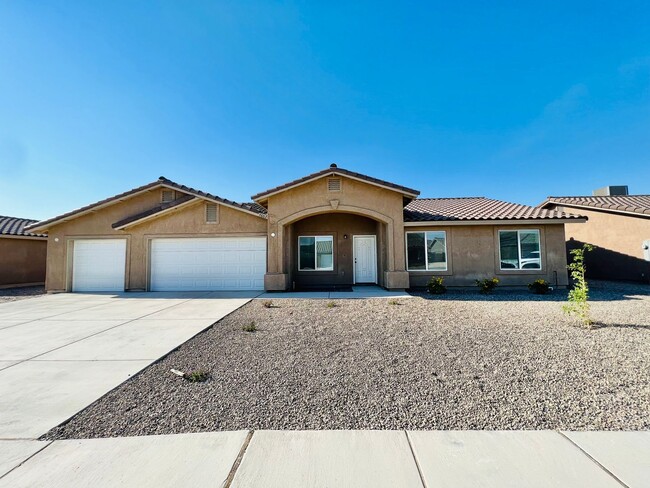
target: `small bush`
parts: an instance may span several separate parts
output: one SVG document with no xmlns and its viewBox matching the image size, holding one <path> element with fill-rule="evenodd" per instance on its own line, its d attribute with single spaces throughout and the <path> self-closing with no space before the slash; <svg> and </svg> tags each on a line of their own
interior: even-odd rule
<svg viewBox="0 0 650 488">
<path fill-rule="evenodd" d="M 328 307 L 326 308 L 333 308 L 337 307 L 337 304 L 335 302 L 331 301 L 329 302 L 328 302 L 326 306 Z"/>
<path fill-rule="evenodd" d="M 269 309 L 274 307 L 273 302 L 270 300 L 266 300 L 262 302 L 262 306 L 265 308 Z"/>
<path fill-rule="evenodd" d="M 427 291 L 431 294 L 442 294 L 446 293 L 447 289 L 443 282 L 444 281 L 442 277 L 432 277 L 428 282 L 426 286 Z"/>
<path fill-rule="evenodd" d="M 573 257 L 572 263 L 567 266 L 574 284 L 568 295 L 568 303 L 563 306 L 564 312 L 577 318 L 585 328 L 591 328 L 594 323 L 591 317 L 590 305 L 588 301 L 589 297 L 589 289 L 588 284 L 585 278 L 586 266 L 584 261 L 585 253 L 593 250 L 594 246 L 585 243 L 582 248 L 573 249 L 569 252 Z"/>
<path fill-rule="evenodd" d="M 492 292 L 497 286 L 500 281 L 498 278 L 489 278 L 482 280 L 475 280 L 476 285 L 479 287 L 480 293 L 484 294 L 488 294 Z"/>
<path fill-rule="evenodd" d="M 538 279 L 528 285 L 529 290 L 536 294 L 541 294 L 539 295 L 547 294 L 551 289 L 550 285 L 546 280 L 542 279 Z"/>
<path fill-rule="evenodd" d="M 250 323 L 243 326 L 242 329 L 243 331 L 248 332 L 255 332 L 257 331 L 257 327 L 254 321 L 251 321 Z"/>
<path fill-rule="evenodd" d="M 193 383 L 200 382 L 204 382 L 208 380 L 211 376 L 209 372 L 204 370 L 196 370 L 185 374 L 184 377 L 187 380 Z"/>
<path fill-rule="evenodd" d="M 389 305 L 400 305 L 400 302 L 396 299 L 390 299 L 388 302 Z"/>
</svg>

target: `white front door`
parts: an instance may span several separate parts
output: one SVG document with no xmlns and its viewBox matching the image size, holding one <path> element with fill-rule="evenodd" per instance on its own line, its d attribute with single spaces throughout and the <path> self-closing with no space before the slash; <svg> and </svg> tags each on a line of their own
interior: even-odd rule
<svg viewBox="0 0 650 488">
<path fill-rule="evenodd" d="M 353 236 L 354 256 L 354 283 L 377 283 L 377 270 L 376 247 L 376 236 Z"/>
</svg>

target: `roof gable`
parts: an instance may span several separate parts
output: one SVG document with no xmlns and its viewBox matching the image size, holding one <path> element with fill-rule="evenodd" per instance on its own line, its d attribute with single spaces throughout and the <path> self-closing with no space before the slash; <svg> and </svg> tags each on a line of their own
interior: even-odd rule
<svg viewBox="0 0 650 488">
<path fill-rule="evenodd" d="M 616 213 L 637 215 L 641 217 L 646 216 L 650 216 L 650 195 L 613 195 L 609 196 L 568 196 L 558 197 L 550 196 L 539 206 L 545 208 L 554 205 L 560 205 L 572 207 L 606 211 Z"/>
<path fill-rule="evenodd" d="M 289 182 L 284 184 L 256 194 L 251 197 L 254 201 L 262 201 L 273 195 L 310 182 L 324 177 L 337 175 L 347 177 L 373 185 L 395 191 L 411 198 L 416 198 L 420 192 L 416 190 L 372 177 L 363 174 L 350 171 L 339 167 L 334 164 L 328 168 L 323 170 Z"/>
</svg>

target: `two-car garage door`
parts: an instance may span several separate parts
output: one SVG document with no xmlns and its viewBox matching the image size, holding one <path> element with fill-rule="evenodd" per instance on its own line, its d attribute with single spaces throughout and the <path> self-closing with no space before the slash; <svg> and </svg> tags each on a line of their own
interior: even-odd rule
<svg viewBox="0 0 650 488">
<path fill-rule="evenodd" d="M 151 240 L 151 276 L 150 291 L 220 290 L 262 290 L 264 286 L 264 275 L 266 271 L 266 237 L 243 237 L 241 238 L 160 238 Z"/>
<path fill-rule="evenodd" d="M 162 238 L 152 239 L 150 250 L 150 291 L 235 290 L 262 290 L 264 286 L 264 275 L 266 271 L 266 237 L 223 237 L 221 238 Z M 80 292 L 87 291 L 123 291 L 125 287 L 126 253 L 127 239 L 82 239 L 74 241 L 73 256 L 72 290 Z"/>
</svg>

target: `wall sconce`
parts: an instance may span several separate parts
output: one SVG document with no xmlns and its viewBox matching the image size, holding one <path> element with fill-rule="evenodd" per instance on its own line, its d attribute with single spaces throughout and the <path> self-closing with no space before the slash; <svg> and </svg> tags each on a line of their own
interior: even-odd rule
<svg viewBox="0 0 650 488">
<path fill-rule="evenodd" d="M 272 236 L 273 238 L 277 236 L 276 235 L 273 231 L 271 234 L 271 238 Z"/>
<path fill-rule="evenodd" d="M 346 234 L 344 234 L 343 238 L 347 240 L 348 239 L 348 235 Z"/>
</svg>

